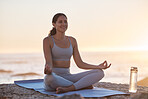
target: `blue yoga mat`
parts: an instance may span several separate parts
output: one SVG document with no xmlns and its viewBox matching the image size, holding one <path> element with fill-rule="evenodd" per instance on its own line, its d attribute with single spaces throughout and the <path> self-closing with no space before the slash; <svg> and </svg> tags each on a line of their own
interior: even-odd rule
<svg viewBox="0 0 148 99">
<path fill-rule="evenodd" d="M 44 86 L 43 79 L 32 79 L 34 80 L 29 80 L 15 81 L 14 83 L 19 86 L 21 86 L 25 88 L 34 89 L 34 90 L 44 94 L 52 95 L 57 96 L 61 96 L 75 94 L 79 94 L 83 97 L 102 97 L 114 95 L 124 94 L 128 94 L 120 91 L 112 90 L 101 88 L 96 87 L 92 89 L 88 89 L 75 91 L 68 92 L 60 94 L 56 94 L 56 92 L 54 91 L 48 91 L 44 89 Z"/>
</svg>

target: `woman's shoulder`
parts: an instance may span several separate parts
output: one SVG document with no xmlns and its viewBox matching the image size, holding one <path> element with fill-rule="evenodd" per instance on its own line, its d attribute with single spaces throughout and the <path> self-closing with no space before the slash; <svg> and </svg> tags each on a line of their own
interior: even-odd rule
<svg viewBox="0 0 148 99">
<path fill-rule="evenodd" d="M 48 36 L 44 38 L 43 41 L 45 43 L 46 43 L 50 44 L 52 41 L 52 40 L 51 36 Z"/>
<path fill-rule="evenodd" d="M 76 42 L 76 39 L 75 38 L 71 36 L 67 36 L 71 41 Z"/>
<path fill-rule="evenodd" d="M 77 42 L 75 38 L 71 36 L 68 36 L 74 48 L 75 45 L 77 45 Z"/>
</svg>

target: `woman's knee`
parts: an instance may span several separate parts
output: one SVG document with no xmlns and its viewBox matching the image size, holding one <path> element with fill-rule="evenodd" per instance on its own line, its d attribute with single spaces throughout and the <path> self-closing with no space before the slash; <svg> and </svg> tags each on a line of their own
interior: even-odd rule
<svg viewBox="0 0 148 99">
<path fill-rule="evenodd" d="M 105 75 L 103 70 L 99 70 L 101 77 L 103 78 Z"/>
<path fill-rule="evenodd" d="M 44 80 L 44 86 L 45 90 L 54 91 L 55 89 L 51 87 L 51 84 L 53 80 L 53 76 L 51 75 L 45 75 Z"/>
<path fill-rule="evenodd" d="M 53 76 L 51 75 L 45 75 L 44 79 L 44 83 L 48 85 L 49 84 L 50 84 L 53 79 Z"/>
<path fill-rule="evenodd" d="M 103 70 L 99 69 L 98 69 L 93 70 L 97 73 L 97 77 L 98 75 L 101 80 L 105 75 Z"/>
</svg>

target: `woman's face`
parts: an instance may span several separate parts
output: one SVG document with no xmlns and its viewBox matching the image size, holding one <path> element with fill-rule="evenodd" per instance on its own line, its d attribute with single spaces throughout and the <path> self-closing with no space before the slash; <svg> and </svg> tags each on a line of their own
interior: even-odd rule
<svg viewBox="0 0 148 99">
<path fill-rule="evenodd" d="M 54 22 L 53 25 L 55 27 L 57 32 L 60 32 L 65 33 L 65 31 L 66 31 L 68 26 L 67 19 L 65 16 L 59 16 L 55 24 Z"/>
</svg>

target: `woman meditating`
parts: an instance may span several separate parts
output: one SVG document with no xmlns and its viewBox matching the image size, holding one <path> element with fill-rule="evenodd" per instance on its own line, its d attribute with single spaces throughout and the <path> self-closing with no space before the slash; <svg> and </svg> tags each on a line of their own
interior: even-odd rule
<svg viewBox="0 0 148 99">
<path fill-rule="evenodd" d="M 44 73 L 46 74 L 44 80 L 45 89 L 48 90 L 56 90 L 56 93 L 63 93 L 65 92 L 78 90 L 82 89 L 93 88 L 93 86 L 91 86 L 101 80 L 104 76 L 104 73 L 102 69 L 106 69 L 110 67 L 111 65 L 110 63 L 108 66 L 107 61 L 105 61 L 98 65 L 94 65 L 83 62 L 79 53 L 77 42 L 75 38 L 70 36 L 66 36 L 65 33 L 68 27 L 68 24 L 66 15 L 62 13 L 58 13 L 53 17 L 52 22 L 53 28 L 48 36 L 44 38 L 43 42 L 43 46 L 45 61 L 46 62 L 45 65 Z M 91 69 L 88 71 L 75 74 L 71 74 L 69 69 L 70 67 L 70 61 L 72 54 L 73 56 L 73 58 L 77 66 L 82 69 Z"/>
</svg>

